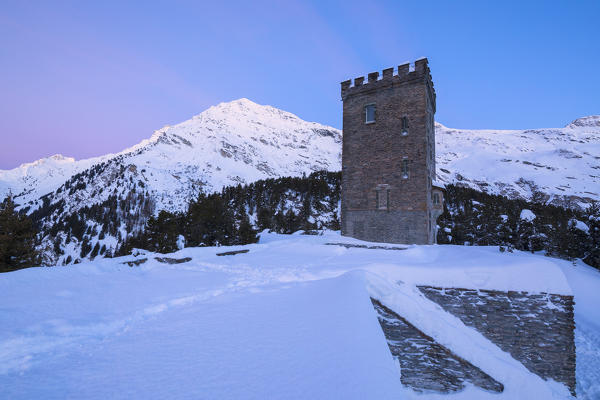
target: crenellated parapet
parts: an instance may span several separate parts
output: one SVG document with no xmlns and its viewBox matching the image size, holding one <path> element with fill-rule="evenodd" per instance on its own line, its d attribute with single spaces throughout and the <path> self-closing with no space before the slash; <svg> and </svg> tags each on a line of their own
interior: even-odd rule
<svg viewBox="0 0 600 400">
<path fill-rule="evenodd" d="M 416 80 L 425 80 L 429 90 L 429 94 L 435 111 L 435 91 L 429 67 L 427 58 L 421 58 L 412 63 L 407 63 L 400 65 L 395 69 L 391 68 L 384 69 L 381 74 L 378 72 L 372 72 L 367 75 L 366 80 L 364 76 L 358 77 L 353 80 L 348 80 L 341 82 L 341 96 L 343 101 L 349 96 L 381 89 L 390 86 L 398 85 Z"/>
</svg>

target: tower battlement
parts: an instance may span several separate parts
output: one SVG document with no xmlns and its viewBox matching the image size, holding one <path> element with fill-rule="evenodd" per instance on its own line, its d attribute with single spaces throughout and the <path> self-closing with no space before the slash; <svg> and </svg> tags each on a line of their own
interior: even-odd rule
<svg viewBox="0 0 600 400">
<path fill-rule="evenodd" d="M 341 82 L 341 96 L 343 101 L 348 96 L 354 95 L 375 90 L 379 90 L 387 86 L 398 85 L 415 80 L 423 79 L 428 83 L 432 98 L 432 103 L 435 104 L 435 91 L 429 67 L 427 58 L 421 58 L 412 63 L 404 63 L 395 68 L 388 68 L 383 70 L 381 76 L 379 72 L 372 72 L 368 74 L 366 78 L 363 76 L 358 77 Z"/>
</svg>

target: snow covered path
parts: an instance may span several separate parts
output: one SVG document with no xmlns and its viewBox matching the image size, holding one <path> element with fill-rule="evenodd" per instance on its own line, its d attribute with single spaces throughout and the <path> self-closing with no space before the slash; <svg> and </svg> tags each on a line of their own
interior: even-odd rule
<svg viewBox="0 0 600 400">
<path fill-rule="evenodd" d="M 230 249 L 249 248 L 249 253 L 217 258 L 223 248 L 187 248 L 170 257 L 192 257 L 192 262 L 174 265 L 161 264 L 148 254 L 149 261 L 136 268 L 121 264 L 132 256 L 66 267 L 29 269 L 0 275 L 0 293 L 4 294 L 0 310 L 0 398 L 22 399 L 37 398 L 144 398 L 221 399 L 298 398 L 390 398 L 515 399 L 545 392 L 547 398 L 568 398 L 565 386 L 541 380 L 477 333 L 421 295 L 414 285 L 424 283 L 458 287 L 473 287 L 570 293 L 572 286 L 577 301 L 578 391 L 580 399 L 598 396 L 597 372 L 600 368 L 597 325 L 578 321 L 598 321 L 595 306 L 599 303 L 600 273 L 582 266 L 573 267 L 570 263 L 522 253 L 502 254 L 495 249 L 453 246 L 414 246 L 402 251 L 372 250 L 323 245 L 328 242 L 354 242 L 333 232 L 323 236 L 292 236 L 264 234 L 259 244 Z M 472 386 L 454 395 L 419 394 L 401 385 L 398 362 L 392 358 L 369 298 L 374 294 L 417 326 L 506 385 L 503 394 L 488 393 Z"/>
<path fill-rule="evenodd" d="M 576 324 L 575 339 L 577 351 L 577 368 L 576 372 L 577 382 L 577 398 L 587 400 L 600 399 L 600 277 L 600 272 L 582 263 L 574 266 L 564 262 L 561 267 L 571 286 L 575 296 L 575 320 Z"/>
<path fill-rule="evenodd" d="M 577 387 L 578 399 L 591 400 L 596 399 L 600 399 L 600 338 L 599 331 L 595 330 L 588 324 L 580 320 L 576 320 L 577 326 L 575 334 L 575 341 L 577 349 Z"/>
</svg>

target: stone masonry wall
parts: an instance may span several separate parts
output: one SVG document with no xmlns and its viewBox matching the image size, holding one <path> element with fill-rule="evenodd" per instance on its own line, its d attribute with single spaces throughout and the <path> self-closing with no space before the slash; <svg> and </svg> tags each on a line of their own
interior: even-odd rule
<svg viewBox="0 0 600 400">
<path fill-rule="evenodd" d="M 378 79 L 378 73 L 369 74 L 369 82 L 363 84 L 363 78 L 355 79 L 353 87 L 349 81 L 342 82 L 343 116 L 342 191 L 342 205 L 341 210 L 342 234 L 365 240 L 394 243 L 414 243 L 427 244 L 433 242 L 435 225 L 432 220 L 431 185 L 435 169 L 433 114 L 435 110 L 435 96 L 427 59 L 416 61 L 414 71 L 408 72 L 408 64 L 398 67 L 398 75 L 393 75 L 393 69 L 384 70 L 382 79 Z M 389 185 L 389 205 L 387 210 L 379 210 L 376 203 L 378 185 Z M 365 123 L 365 108 L 366 104 L 375 104 L 375 123 Z M 402 117 L 408 118 L 408 135 L 401 135 Z M 408 161 L 408 178 L 403 177 L 402 166 L 404 160 Z"/>
<path fill-rule="evenodd" d="M 361 210 L 347 211 L 344 221 L 346 229 L 352 233 L 350 236 L 373 242 L 398 243 L 428 243 L 428 217 L 426 211 L 418 211 L 406 212 L 401 210 L 397 211 Z"/>
<path fill-rule="evenodd" d="M 444 310 L 456 316 L 466 325 L 476 329 L 491 341 L 523 364 L 527 369 L 545 379 L 549 378 L 565 384 L 575 396 L 575 359 L 573 297 L 564 295 L 542 293 L 538 294 L 523 292 L 483 290 L 474 290 L 458 288 L 442 288 L 427 286 L 418 287 L 426 297 L 440 305 Z"/>
<path fill-rule="evenodd" d="M 400 379 L 403 385 L 410 387 L 416 391 L 430 391 L 442 393 L 450 393 L 463 390 L 468 383 L 486 390 L 494 392 L 503 392 L 503 385 L 472 364 L 458 356 L 415 327 L 406 320 L 382 304 L 378 300 L 370 298 L 392 354 L 399 361 L 401 368 L 401 374 Z"/>
</svg>

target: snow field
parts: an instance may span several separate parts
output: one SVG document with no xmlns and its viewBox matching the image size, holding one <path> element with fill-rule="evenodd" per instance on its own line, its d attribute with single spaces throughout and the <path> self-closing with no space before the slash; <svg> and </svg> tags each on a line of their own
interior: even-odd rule
<svg viewBox="0 0 600 400">
<path fill-rule="evenodd" d="M 568 390 L 558 383 L 543 381 L 494 345 L 420 294 L 414 285 L 425 284 L 507 290 L 550 291 L 575 295 L 576 304 L 579 398 L 592 398 L 599 391 L 596 381 L 600 353 L 594 341 L 598 336 L 598 309 L 600 273 L 584 266 L 524 253 L 499 253 L 497 248 L 449 246 L 412 246 L 402 251 L 376 250 L 325 245 L 332 242 L 360 243 L 330 231 L 322 236 L 280 235 L 263 233 L 259 244 L 229 247 L 225 250 L 250 249 L 249 253 L 217 258 L 223 248 L 185 248 L 169 257 L 193 257 L 189 263 L 170 265 L 159 263 L 151 252 L 137 256 L 149 260 L 136 268 L 121 264 L 134 256 L 96 261 L 67 267 L 25 269 L 0 276 L 3 304 L 0 308 L 0 398 L 22 399 L 29 398 L 145 398 L 218 399 L 310 398 L 319 399 L 410 398 L 494 399 L 569 398 Z M 390 353 L 368 296 L 376 297 L 410 322 L 505 385 L 503 394 L 492 394 L 473 387 L 452 395 L 419 394 L 400 385 L 400 367 Z"/>
</svg>

